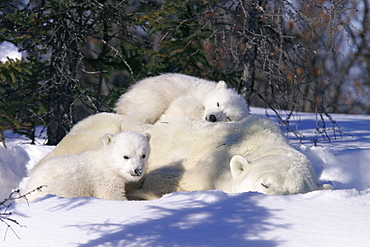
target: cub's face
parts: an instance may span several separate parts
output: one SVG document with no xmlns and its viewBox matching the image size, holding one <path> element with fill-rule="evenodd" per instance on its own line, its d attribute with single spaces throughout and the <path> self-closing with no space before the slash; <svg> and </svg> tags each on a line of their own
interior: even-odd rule
<svg viewBox="0 0 370 247">
<path fill-rule="evenodd" d="M 242 96 L 238 95 L 234 90 L 226 88 L 226 84 L 221 84 L 222 81 L 217 84 L 216 89 L 209 93 L 206 97 L 204 101 L 204 106 L 205 110 L 204 117 L 207 121 L 212 122 L 224 122 L 233 121 L 231 122 L 239 121 L 249 115 L 249 108 L 247 103 Z"/>
<path fill-rule="evenodd" d="M 150 134 L 142 134 L 134 132 L 122 132 L 113 136 L 108 134 L 104 137 L 105 141 L 104 142 L 108 150 L 109 160 L 111 160 L 111 164 L 109 164 L 114 170 L 128 181 L 137 181 L 144 175 L 146 171 L 148 158 L 149 158 L 150 150 L 149 142 L 150 138 Z"/>
</svg>

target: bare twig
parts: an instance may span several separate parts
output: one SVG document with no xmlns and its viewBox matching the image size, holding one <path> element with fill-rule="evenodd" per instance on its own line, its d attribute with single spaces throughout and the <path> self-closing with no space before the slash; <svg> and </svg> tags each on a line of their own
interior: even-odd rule
<svg viewBox="0 0 370 247">
<path fill-rule="evenodd" d="M 31 191 L 24 194 L 20 194 L 20 190 L 16 190 L 11 193 L 8 198 L 6 198 L 2 201 L 0 203 L 0 222 L 4 223 L 7 226 L 4 237 L 4 242 L 6 239 L 7 233 L 9 229 L 14 233 L 16 237 L 20 239 L 13 227 L 12 224 L 20 227 L 24 227 L 16 220 L 11 218 L 12 212 L 10 212 L 10 209 L 16 200 L 23 199 L 27 201 L 28 204 L 27 196 L 36 191 L 41 190 L 42 187 L 44 187 L 44 186 L 40 186 L 35 189 Z"/>
</svg>

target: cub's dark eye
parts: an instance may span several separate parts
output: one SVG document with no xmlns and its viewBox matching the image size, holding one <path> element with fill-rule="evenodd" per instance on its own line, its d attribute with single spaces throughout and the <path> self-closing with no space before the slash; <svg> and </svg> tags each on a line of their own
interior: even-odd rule
<svg viewBox="0 0 370 247">
<path fill-rule="evenodd" d="M 127 155 L 123 156 L 124 159 L 129 159 L 129 156 L 125 156 Z"/>
<path fill-rule="evenodd" d="M 144 155 L 142 155 L 143 160 L 146 156 L 145 153 Z"/>
<path fill-rule="evenodd" d="M 218 101 L 217 103 L 217 107 L 219 107 L 220 106 Z"/>
</svg>

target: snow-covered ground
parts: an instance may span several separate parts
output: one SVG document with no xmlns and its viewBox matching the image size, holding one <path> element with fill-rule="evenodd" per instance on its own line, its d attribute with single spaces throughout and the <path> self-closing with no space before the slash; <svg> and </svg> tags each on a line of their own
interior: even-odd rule
<svg viewBox="0 0 370 247">
<path fill-rule="evenodd" d="M 221 191 L 202 191 L 173 193 L 152 201 L 110 201 L 93 198 L 74 198 L 70 199 L 47 196 L 33 202 L 14 204 L 8 209 L 12 214 L 10 218 L 16 220 L 21 226 L 8 221 L 12 229 L 0 221 L 0 246 L 183 246 L 344 246 L 370 246 L 370 116 L 332 114 L 344 135 L 335 137 L 331 134 L 331 142 L 320 141 L 316 147 L 309 140 L 301 144 L 289 134 L 292 145 L 310 158 L 321 181 L 331 183 L 336 190 L 330 191 L 317 191 L 305 194 L 285 196 L 269 196 L 252 192 L 236 194 L 227 194 Z M 12 134 L 9 130 L 6 134 L 7 150 L 0 146 L 0 197 L 6 197 L 38 160 L 51 151 L 53 147 L 43 146 L 43 138 L 38 139 L 38 145 L 29 145 L 26 138 Z M 306 136 L 311 138 L 314 136 L 315 118 L 313 114 L 302 113 L 290 124 L 297 128 Z M 264 114 L 264 109 L 252 108 L 252 114 Z M 5 212 L 3 207 L 0 214 Z"/>
</svg>

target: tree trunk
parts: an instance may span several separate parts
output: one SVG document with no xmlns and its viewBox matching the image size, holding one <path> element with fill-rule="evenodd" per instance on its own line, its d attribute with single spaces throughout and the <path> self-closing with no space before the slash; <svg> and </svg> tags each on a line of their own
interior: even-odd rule
<svg viewBox="0 0 370 247">
<path fill-rule="evenodd" d="M 79 58 L 79 48 L 77 39 L 73 29 L 67 29 L 71 26 L 70 20 L 62 18 L 60 21 L 61 25 L 66 28 L 59 28 L 57 25 L 53 37 L 54 39 L 52 43 L 53 50 L 50 63 L 51 70 L 54 71 L 54 75 L 50 81 L 49 108 L 49 115 L 47 132 L 48 138 L 48 145 L 56 145 L 67 133 L 71 128 L 73 124 L 73 114 L 72 109 L 74 101 L 74 88 L 77 81 L 76 77 Z"/>
<path fill-rule="evenodd" d="M 73 104 L 73 90 L 69 87 L 70 83 L 66 83 L 61 85 L 57 88 L 50 94 L 49 105 L 49 113 L 50 113 L 48 122 L 47 131 L 48 140 L 47 145 L 57 145 L 61 140 L 65 136 L 72 126 L 73 122 L 71 109 Z"/>
</svg>

